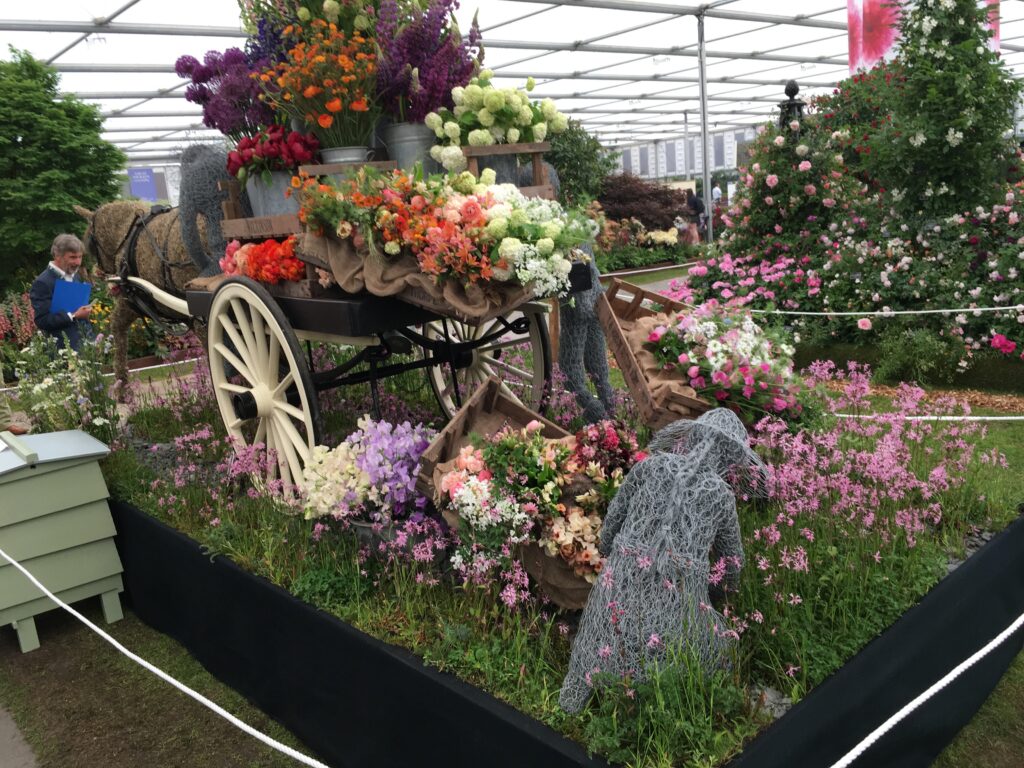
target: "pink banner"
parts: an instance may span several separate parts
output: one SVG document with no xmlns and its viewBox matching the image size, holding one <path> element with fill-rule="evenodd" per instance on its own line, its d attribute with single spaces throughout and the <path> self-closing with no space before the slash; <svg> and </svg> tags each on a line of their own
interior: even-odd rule
<svg viewBox="0 0 1024 768">
<path fill-rule="evenodd" d="M 881 60 L 892 58 L 895 54 L 895 44 L 898 37 L 899 8 L 890 4 L 890 0 L 848 0 L 848 17 L 849 67 L 851 74 L 860 69 L 869 69 Z M 989 26 L 994 32 L 989 44 L 994 50 L 999 51 L 999 0 L 979 0 L 979 5 L 989 5 L 990 22 Z"/>
</svg>

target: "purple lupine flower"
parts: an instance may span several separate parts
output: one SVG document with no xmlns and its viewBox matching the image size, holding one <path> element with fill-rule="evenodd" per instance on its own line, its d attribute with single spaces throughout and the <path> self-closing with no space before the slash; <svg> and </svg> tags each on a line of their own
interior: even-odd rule
<svg viewBox="0 0 1024 768">
<path fill-rule="evenodd" d="M 425 10 L 414 10 L 413 19 L 400 27 L 398 0 L 381 0 L 376 31 L 381 53 L 378 70 L 378 95 L 386 112 L 396 119 L 420 123 L 429 112 L 445 107 L 452 108 L 451 88 L 467 84 L 483 57 L 480 33 L 475 18 L 468 38 L 463 38 L 451 22 L 459 0 L 432 0 Z"/>
</svg>

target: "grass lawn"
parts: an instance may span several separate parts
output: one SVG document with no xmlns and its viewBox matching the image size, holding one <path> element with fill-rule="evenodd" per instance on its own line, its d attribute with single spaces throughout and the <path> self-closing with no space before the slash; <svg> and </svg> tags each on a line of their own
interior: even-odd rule
<svg viewBox="0 0 1024 768">
<path fill-rule="evenodd" d="M 10 711 L 37 758 L 40 768 L 122 768 L 207 766 L 249 768 L 280 768 L 297 765 L 293 760 L 270 749 L 128 659 L 65 612 L 55 609 L 36 619 L 42 647 L 27 654 L 20 654 L 14 632 L 10 627 L 0 628 L 0 705 Z M 75 607 L 131 650 L 264 733 L 302 751 L 309 753 L 292 735 L 229 688 L 213 679 L 178 643 L 148 627 L 127 610 L 123 621 L 105 626 L 96 598 Z"/>
</svg>

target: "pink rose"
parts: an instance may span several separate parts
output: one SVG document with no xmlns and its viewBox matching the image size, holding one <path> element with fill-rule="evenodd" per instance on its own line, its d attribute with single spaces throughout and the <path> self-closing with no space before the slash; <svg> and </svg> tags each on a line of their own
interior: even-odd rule
<svg viewBox="0 0 1024 768">
<path fill-rule="evenodd" d="M 804 192 L 809 196 L 813 196 L 817 192 L 815 185 L 811 184 L 807 184 L 804 188 Z"/>
<path fill-rule="evenodd" d="M 872 329 L 872 323 L 870 319 L 866 317 L 858 319 L 857 325 L 860 330 L 867 331 Z"/>
<path fill-rule="evenodd" d="M 772 196 L 768 196 L 764 197 L 764 203 L 769 206 L 771 206 L 774 204 L 774 200 Z"/>
<path fill-rule="evenodd" d="M 832 208 L 836 205 L 836 201 L 831 198 L 826 198 L 821 201 L 823 205 L 828 208 Z"/>
<path fill-rule="evenodd" d="M 805 160 L 800 162 L 798 166 L 798 170 L 802 172 L 806 172 L 812 168 L 811 161 Z"/>
<path fill-rule="evenodd" d="M 543 424 L 538 420 L 534 419 L 527 423 L 525 428 L 527 432 L 534 432 L 539 431 L 543 428 Z"/>
<path fill-rule="evenodd" d="M 779 180 L 777 175 L 773 174 L 769 174 L 766 178 L 766 183 L 769 188 L 775 188 L 777 185 Z"/>
<path fill-rule="evenodd" d="M 694 379 L 698 377 L 699 373 L 699 367 L 693 364 L 687 371 L 687 375 L 690 379 Z"/>
<path fill-rule="evenodd" d="M 649 333 L 648 339 L 649 342 L 658 342 L 666 332 L 668 330 L 665 326 L 658 326 Z"/>
<path fill-rule="evenodd" d="M 685 364 L 689 362 L 689 356 L 685 353 L 681 353 L 678 357 L 678 362 L 681 364 Z"/>
</svg>

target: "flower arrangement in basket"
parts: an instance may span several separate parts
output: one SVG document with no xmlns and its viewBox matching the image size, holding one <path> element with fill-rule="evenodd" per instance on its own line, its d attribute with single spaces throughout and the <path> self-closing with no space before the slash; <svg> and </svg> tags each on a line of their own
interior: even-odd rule
<svg viewBox="0 0 1024 768">
<path fill-rule="evenodd" d="M 425 8 L 397 0 L 381 0 L 377 16 L 376 34 L 380 51 L 377 93 L 383 112 L 397 122 L 422 123 L 427 114 L 441 108 L 454 106 L 451 94 L 453 88 L 465 86 L 478 68 L 482 55 L 479 28 L 474 18 L 468 37 L 463 38 L 454 19 L 454 11 L 458 4 L 457 0 L 429 0 Z"/>
<path fill-rule="evenodd" d="M 349 32 L 321 18 L 314 18 L 306 22 L 296 22 L 283 29 L 283 36 L 290 44 L 285 59 L 260 73 L 258 79 L 263 87 L 263 100 L 277 112 L 305 125 L 324 148 L 368 145 L 379 115 L 376 99 L 377 50 L 375 38 L 360 30 Z"/>
<path fill-rule="evenodd" d="M 294 172 L 299 165 L 311 163 L 319 147 L 319 143 L 315 136 L 292 131 L 288 132 L 283 126 L 275 125 L 263 128 L 253 137 L 246 136 L 241 138 L 234 149 L 228 155 L 227 169 L 230 174 L 237 177 L 240 183 L 244 184 L 248 178 L 259 178 L 266 184 L 270 185 L 271 173 L 275 171 Z"/>
<path fill-rule="evenodd" d="M 444 108 L 426 115 L 425 122 L 442 142 L 431 149 L 431 157 L 451 172 L 465 170 L 467 162 L 461 150 L 462 146 L 489 146 L 500 143 L 541 142 L 548 136 L 563 132 L 568 126 L 568 118 L 558 111 L 553 100 L 531 101 L 527 92 L 535 86 L 531 77 L 527 82 L 526 89 L 498 88 L 491 83 L 494 73 L 490 70 L 484 70 L 466 86 L 454 88 L 451 93 L 454 106 L 451 110 Z"/>
<path fill-rule="evenodd" d="M 475 446 L 465 446 L 450 464 L 439 466 L 442 513 L 458 533 L 458 544 L 451 563 L 467 583 L 486 583 L 496 567 L 508 573 L 511 561 L 519 557 L 548 597 L 564 607 L 581 608 L 605 561 L 596 550 L 605 512 L 630 467 L 645 456 L 639 450 L 635 434 L 618 422 L 605 421 L 587 427 L 572 437 L 555 440 L 543 438 L 539 421 L 532 421 L 520 430 L 507 427 Z M 514 591 L 501 597 L 510 605 L 526 595 Z"/>
<path fill-rule="evenodd" d="M 453 281 L 463 284 L 507 284 L 529 286 L 536 297 L 567 293 L 573 248 L 593 239 L 594 226 L 581 211 L 567 211 L 554 201 L 524 197 L 514 185 L 494 185 L 494 172 L 485 170 L 479 182 L 468 172 L 456 177 L 436 176 L 420 180 L 399 171 L 386 175 L 363 171 L 338 186 L 312 179 L 294 181 L 300 186 L 300 218 L 312 231 L 341 238 L 356 237 L 367 242 L 371 251 L 393 260 L 412 256 L 416 269 L 440 284 Z"/>
<path fill-rule="evenodd" d="M 296 236 L 291 236 L 282 241 L 270 239 L 257 243 L 248 243 L 243 245 L 237 240 L 232 240 L 226 248 L 225 255 L 219 262 L 222 272 L 226 275 L 239 275 L 249 277 L 260 282 L 276 285 L 281 282 L 297 282 L 306 277 L 306 268 L 304 263 L 295 257 Z"/>
<path fill-rule="evenodd" d="M 802 407 L 797 398 L 801 384 L 793 372 L 793 347 L 782 331 L 757 325 L 749 311 L 725 308 L 712 301 L 688 311 L 667 317 L 645 318 L 651 326 L 646 345 L 664 369 L 678 375 L 702 396 L 718 401 L 752 420 L 766 413 L 795 416 L 800 414 Z"/>
<path fill-rule="evenodd" d="M 329 517 L 346 523 L 361 522 L 386 525 L 423 509 L 427 501 L 415 489 L 420 457 L 429 445 L 434 433 L 422 424 L 413 426 L 408 421 L 395 425 L 365 416 L 357 422 L 358 429 L 333 449 L 317 445 L 304 469 L 302 483 L 306 519 Z"/>
</svg>

